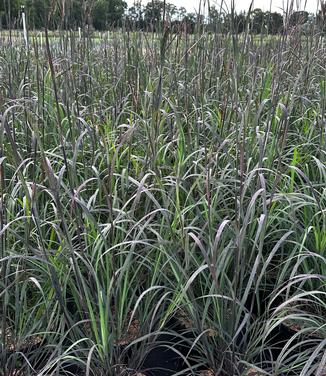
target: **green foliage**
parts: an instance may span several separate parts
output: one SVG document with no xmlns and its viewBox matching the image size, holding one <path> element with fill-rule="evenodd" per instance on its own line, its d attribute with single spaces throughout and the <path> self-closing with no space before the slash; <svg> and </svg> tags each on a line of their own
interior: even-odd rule
<svg viewBox="0 0 326 376">
<path fill-rule="evenodd" d="M 24 4 L 24 0 L 13 0 L 15 1 L 8 0 L 4 0 L 0 2 L 0 26 L 4 28 L 8 28 L 10 24 L 12 28 L 20 27 L 20 21 L 18 16 L 19 16 L 21 10 L 21 6 Z"/>
<path fill-rule="evenodd" d="M 97 0 L 94 5 L 92 10 L 92 14 L 93 26 L 98 30 L 102 30 L 106 29 L 110 26 L 121 26 L 122 16 L 123 18 L 124 11 L 127 5 L 124 1 L 118 0 Z"/>
<path fill-rule="evenodd" d="M 160 33 L 114 31 L 91 34 L 88 27 L 96 3 L 87 2 L 80 19 L 83 34 L 63 30 L 75 5 L 71 2 L 62 18 L 62 3 L 53 8 L 51 22 L 60 25 L 59 32 L 31 32 L 29 51 L 25 48 L 20 31 L 0 33 L 0 374 L 46 375 L 125 376 L 144 372 L 146 357 L 152 348 L 160 345 L 181 353 L 188 368 L 179 374 L 201 376 L 201 369 L 210 369 L 214 374 L 248 376 L 248 368 L 258 370 L 266 375 L 323 376 L 325 363 L 326 313 L 326 176 L 325 113 L 326 109 L 325 58 L 322 33 L 268 35 L 269 24 L 259 11 L 253 13 L 267 28 L 256 36 L 249 27 L 250 15 L 243 16 L 211 14 L 212 29 L 199 16 L 180 13 L 173 22 L 183 31 L 175 34 L 166 24 Z M 133 21 L 145 29 L 144 18 L 136 4 Z M 183 324 L 176 336 L 172 320 Z M 110 27 L 106 16 L 101 27 Z"/>
<path fill-rule="evenodd" d="M 35 29 L 40 29 L 44 27 L 47 21 L 47 18 L 50 11 L 51 4 L 51 0 L 26 0 L 25 4 L 25 8 L 27 12 L 27 18 L 29 23 L 29 27 Z"/>
<path fill-rule="evenodd" d="M 319 12 L 318 11 L 317 20 L 317 24 L 319 28 L 319 30 L 325 33 L 326 31 L 326 3 L 325 1 L 321 1 L 321 5 L 320 3 L 321 8 Z"/>
<path fill-rule="evenodd" d="M 114 27 L 120 27 L 126 23 L 130 29 L 154 31 L 162 29 L 164 20 L 164 26 L 170 25 L 176 30 L 186 29 L 190 32 L 194 32 L 198 24 L 206 25 L 206 30 L 226 33 L 233 31 L 239 33 L 245 32 L 248 24 L 251 32 L 255 34 L 265 33 L 275 35 L 283 32 L 283 17 L 280 13 L 268 11 L 264 12 L 260 9 L 255 9 L 246 13 L 225 12 L 212 5 L 209 9 L 207 18 L 194 13 L 187 13 L 186 9 L 182 7 L 178 8 L 174 5 L 162 0 L 156 0 L 150 1 L 144 5 L 139 1 L 127 10 L 127 3 L 123 0 L 11 0 L 3 0 L 0 4 L 0 27 L 8 28 L 10 23 L 12 28 L 21 28 L 21 6 L 24 5 L 27 15 L 28 24 L 30 29 L 41 29 L 45 27 L 47 22 L 50 29 L 76 29 L 88 24 L 98 30 L 103 30 Z M 304 11 L 293 12 L 287 16 L 289 28 L 306 24 L 312 20 L 316 23 L 319 29 L 323 30 L 325 17 L 323 15 L 325 6 L 322 2 L 321 9 L 316 17 L 310 15 Z"/>
<path fill-rule="evenodd" d="M 92 11 L 92 16 L 94 27 L 99 30 L 103 30 L 107 28 L 108 21 L 107 16 L 107 4 L 106 0 L 100 0 L 96 2 Z"/>
<path fill-rule="evenodd" d="M 308 12 L 304 11 L 295 11 L 297 12 L 293 12 L 290 16 L 289 22 L 291 27 L 292 26 L 301 25 L 307 23 L 309 15 Z"/>
<path fill-rule="evenodd" d="M 14 26 L 18 26 L 20 15 L 20 6 L 24 4 L 30 29 L 39 29 L 44 28 L 49 19 L 48 27 L 55 29 L 60 28 L 75 29 L 93 21 L 94 28 L 103 29 L 111 25 L 120 26 L 125 9 L 127 5 L 124 0 L 71 0 L 67 1 L 59 0 L 14 0 L 9 2 L 5 0 L 2 6 L 0 4 L 0 15 L 2 15 L 2 25 L 4 28 L 8 27 L 8 21 L 6 16 L 8 15 L 8 4 L 10 4 L 11 10 L 11 19 Z"/>
<path fill-rule="evenodd" d="M 276 12 L 264 12 L 260 9 L 255 9 L 251 14 L 251 31 L 256 34 L 267 33 L 275 35 L 281 33 L 283 29 L 283 19 L 282 15 Z"/>
</svg>

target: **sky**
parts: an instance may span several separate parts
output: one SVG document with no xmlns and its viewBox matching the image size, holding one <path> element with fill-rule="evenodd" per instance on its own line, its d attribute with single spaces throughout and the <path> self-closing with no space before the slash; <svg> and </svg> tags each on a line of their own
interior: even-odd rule
<svg viewBox="0 0 326 376">
<path fill-rule="evenodd" d="M 254 0 L 254 8 L 260 8 L 265 11 L 269 10 L 281 12 L 286 6 L 287 0 Z M 315 13 L 320 4 L 320 0 L 293 0 L 295 10 L 301 10 L 305 9 L 309 12 Z M 167 0 L 167 2 L 174 4 L 178 7 L 185 7 L 187 11 L 192 12 L 199 9 L 198 8 L 200 0 Z M 251 0 L 235 0 L 236 11 L 248 10 Z M 221 3 L 221 0 L 210 0 L 210 4 L 218 7 Z M 127 0 L 128 6 L 132 6 L 134 4 L 134 0 Z M 152 0 L 141 0 L 144 5 Z M 224 4 L 230 5 L 231 0 L 225 0 Z M 269 4 L 272 3 L 272 6 Z"/>
</svg>

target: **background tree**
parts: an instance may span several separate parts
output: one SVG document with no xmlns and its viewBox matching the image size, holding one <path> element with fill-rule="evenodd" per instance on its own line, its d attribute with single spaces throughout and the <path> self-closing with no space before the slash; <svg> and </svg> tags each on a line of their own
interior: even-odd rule
<svg viewBox="0 0 326 376">
<path fill-rule="evenodd" d="M 21 28 L 21 6 L 24 5 L 27 16 L 27 22 L 30 29 L 40 29 L 44 28 L 49 13 L 51 13 L 51 22 L 48 27 L 54 29 L 59 28 L 75 30 L 86 25 L 93 25 L 95 29 L 102 30 L 112 27 L 120 27 L 124 18 L 131 29 L 157 31 L 162 25 L 163 20 L 176 31 L 180 31 L 184 25 L 189 32 L 194 32 L 197 25 L 211 32 L 235 32 L 239 33 L 244 32 L 248 21 L 246 13 L 222 13 L 214 6 L 209 7 L 208 15 L 205 19 L 202 15 L 188 13 L 184 7 L 178 8 L 167 1 L 161 0 L 150 0 L 144 7 L 141 0 L 134 0 L 134 5 L 126 12 L 127 5 L 125 0 L 0 0 L 0 28 L 9 28 L 9 21 L 12 28 Z M 264 12 L 260 9 L 254 9 L 250 14 L 249 22 L 250 32 L 257 34 L 263 33 L 274 34 L 283 33 L 283 16 L 276 12 Z M 305 25 L 308 32 L 313 29 L 313 25 L 317 25 L 319 30 L 325 32 L 326 28 L 326 2 L 322 1 L 320 10 L 317 15 L 313 16 L 304 11 L 293 12 L 286 18 L 285 27 L 294 27 L 300 25 Z"/>
<path fill-rule="evenodd" d="M 183 20 L 187 13 L 187 12 L 186 8 L 182 7 L 181 6 L 178 10 L 178 18 L 181 22 Z"/>
<path fill-rule="evenodd" d="M 195 31 L 196 21 L 196 14 L 194 13 L 187 13 L 184 17 L 182 22 L 184 26 L 187 31 L 188 32 L 192 33 Z"/>
<path fill-rule="evenodd" d="M 178 9 L 175 5 L 168 3 L 166 3 L 165 12 L 165 19 L 166 21 L 171 23 L 177 16 L 178 14 Z"/>
<path fill-rule="evenodd" d="M 264 30 L 264 28 L 266 25 L 266 19 L 265 14 L 261 9 L 257 8 L 258 9 L 254 9 L 251 14 L 251 23 L 250 28 L 252 33 L 259 34 Z"/>
<path fill-rule="evenodd" d="M 107 24 L 107 7 L 106 0 L 98 0 L 94 6 L 92 10 L 92 19 L 94 28 L 98 30 L 103 30 L 106 28 Z"/>
<path fill-rule="evenodd" d="M 283 32 L 283 16 L 280 14 L 276 12 L 266 12 L 265 15 L 266 29 L 268 34 L 270 34 L 274 35 L 279 34 Z"/>
<path fill-rule="evenodd" d="M 233 20 L 234 24 L 235 32 L 240 33 L 241 33 L 245 30 L 246 20 L 246 14 L 243 12 L 242 12 L 238 14 L 234 14 L 234 18 Z"/>
<path fill-rule="evenodd" d="M 318 11 L 317 20 L 317 25 L 320 31 L 324 33 L 326 33 L 326 1 L 322 1 L 321 4 L 321 8 L 319 12 Z"/>
<path fill-rule="evenodd" d="M 121 0 L 107 0 L 107 16 L 108 24 L 111 26 L 121 26 L 121 24 L 123 19 L 124 13 L 127 7 L 127 3 L 125 1 Z"/>
<path fill-rule="evenodd" d="M 94 28 L 98 30 L 103 30 L 109 27 L 114 26 L 119 26 L 121 25 L 124 13 L 127 6 L 126 2 L 121 0 L 97 0 L 94 5 L 92 9 L 91 15 Z"/>
<path fill-rule="evenodd" d="M 8 28 L 10 22 L 10 26 L 13 28 L 19 27 L 20 10 L 22 5 L 24 5 L 24 1 L 22 0 L 1 0 L 0 3 L 0 14 L 1 20 L 0 22 L 3 28 Z"/>
<path fill-rule="evenodd" d="M 146 25 L 150 27 L 150 29 L 155 30 L 159 25 L 163 17 L 164 3 L 163 1 L 157 0 L 152 0 L 145 6 L 144 15 L 144 21 Z"/>
<path fill-rule="evenodd" d="M 291 14 L 289 20 L 289 25 L 292 27 L 305 24 L 308 21 L 309 13 L 305 11 L 296 11 Z"/>
<path fill-rule="evenodd" d="M 28 24 L 29 28 L 34 29 L 40 29 L 44 27 L 45 25 L 47 16 L 50 10 L 51 5 L 51 1 L 49 0 L 26 0 L 25 3 L 25 8 L 27 15 Z"/>
<path fill-rule="evenodd" d="M 219 29 L 219 27 L 222 23 L 222 19 L 220 13 L 216 7 L 215 6 L 211 6 L 209 9 L 208 16 L 208 27 L 210 31 L 217 32 Z"/>
</svg>

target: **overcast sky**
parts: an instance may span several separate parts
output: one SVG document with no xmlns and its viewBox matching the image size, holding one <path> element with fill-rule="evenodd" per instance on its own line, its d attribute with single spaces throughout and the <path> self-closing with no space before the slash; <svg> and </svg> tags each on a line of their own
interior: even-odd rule
<svg viewBox="0 0 326 376">
<path fill-rule="evenodd" d="M 272 9 L 272 11 L 277 11 L 281 12 L 281 8 L 282 9 L 286 8 L 287 0 L 254 0 L 254 8 L 260 8 L 266 11 Z M 293 0 L 295 10 L 296 9 L 304 9 L 310 12 L 316 13 L 317 7 L 319 8 L 320 0 Z M 172 3 L 179 7 L 184 7 L 190 12 L 198 9 L 199 4 L 200 0 L 167 0 L 167 2 Z M 235 0 L 236 10 L 239 11 L 248 9 L 251 2 L 251 0 Z M 221 4 L 221 0 L 210 0 L 210 4 L 218 6 Z M 129 6 L 134 5 L 134 0 L 126 0 Z M 152 0 L 141 0 L 144 5 Z M 231 0 L 225 0 L 224 4 L 230 5 Z M 269 4 L 272 3 L 272 6 Z"/>
</svg>

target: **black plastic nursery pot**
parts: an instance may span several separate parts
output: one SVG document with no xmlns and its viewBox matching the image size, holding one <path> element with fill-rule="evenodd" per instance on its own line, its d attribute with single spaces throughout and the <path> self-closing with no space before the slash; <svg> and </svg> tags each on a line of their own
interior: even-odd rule
<svg viewBox="0 0 326 376">
<path fill-rule="evenodd" d="M 117 375 L 129 376 L 172 376 L 178 373 L 188 375 L 192 374 L 189 368 L 193 367 L 197 375 L 204 376 L 217 376 L 226 375 L 209 368 L 208 364 L 196 364 L 195 358 L 199 359 L 199 354 L 194 350 L 190 350 L 195 336 L 196 331 L 191 322 L 185 323 L 182 317 L 178 317 L 170 319 L 164 328 L 157 335 L 153 334 L 153 338 L 143 345 L 142 351 L 145 355 L 135 370 L 128 366 L 132 358 L 137 352 L 137 344 L 130 346 L 133 340 L 137 339 L 137 329 L 138 321 L 135 320 L 133 332 L 127 332 L 116 345 L 118 352 L 124 353 L 122 358 L 124 366 L 118 371 L 117 369 Z M 34 359 L 33 367 L 37 369 L 42 369 L 51 357 L 51 353 L 45 345 L 43 338 L 36 336 L 27 341 L 15 345 L 11 343 L 5 351 L 1 351 L 2 361 L 11 357 L 16 361 L 17 365 L 16 374 L 7 373 L 6 376 L 34 376 L 34 374 L 26 375 L 19 372 L 19 364 L 24 361 L 22 354 L 26 354 L 35 352 L 37 355 Z M 301 328 L 297 325 L 285 322 L 277 326 L 270 334 L 266 340 L 268 343 L 268 351 L 264 351 L 255 359 L 255 364 L 259 364 L 259 368 L 268 370 L 270 366 L 276 359 L 288 341 L 295 336 Z M 67 375 L 74 375 L 79 376 L 84 374 L 84 369 L 77 363 L 67 361 L 59 367 L 63 373 Z M 253 369 L 248 369 L 248 376 L 261 376 Z M 317 341 L 323 338 L 317 333 L 313 337 Z M 0 371 L 0 376 L 5 375 L 5 373 Z M 303 349 L 298 347 L 298 351 Z"/>
</svg>

